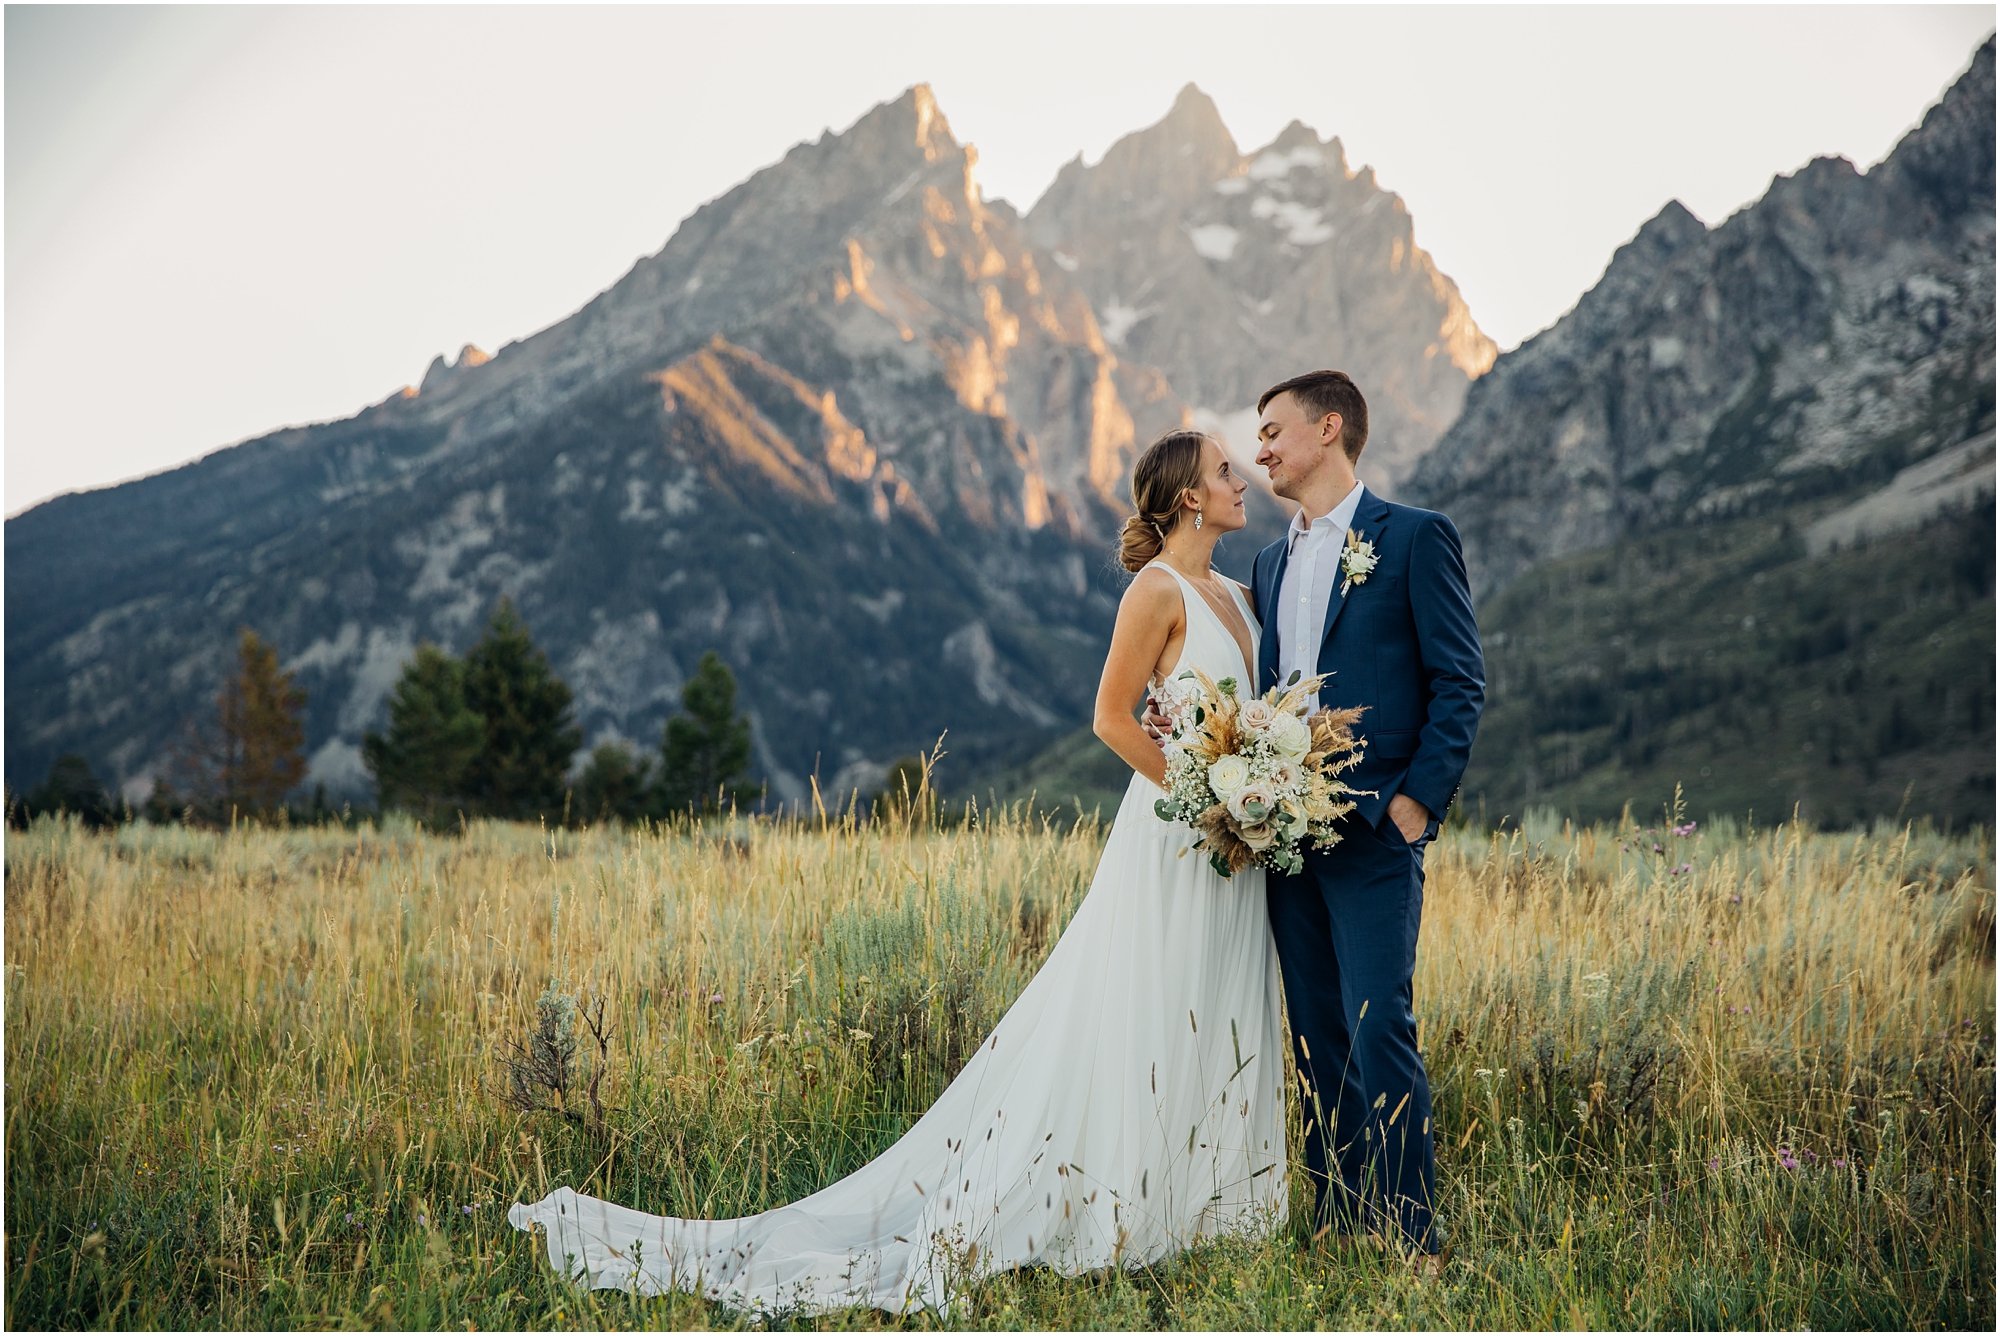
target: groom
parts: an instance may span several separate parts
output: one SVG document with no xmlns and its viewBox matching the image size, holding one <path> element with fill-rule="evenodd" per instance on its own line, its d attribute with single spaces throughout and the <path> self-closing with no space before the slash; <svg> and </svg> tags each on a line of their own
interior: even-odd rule
<svg viewBox="0 0 2000 1336">
<path fill-rule="evenodd" d="M 1258 668 L 1260 692 L 1297 674 L 1330 673 L 1319 695 L 1323 707 L 1367 706 L 1356 731 L 1366 744 L 1363 761 L 1343 778 L 1355 790 L 1373 790 L 1339 826 L 1341 840 L 1328 851 L 1309 852 L 1299 875 L 1270 874 L 1267 894 L 1302 1083 L 1307 1168 L 1315 1193 L 1315 1225 L 1344 1235 L 1379 1229 L 1423 1255 L 1440 1252 L 1432 1215 L 1434 1167 L 1430 1088 L 1417 1044 L 1411 989 L 1422 902 L 1425 851 L 1458 789 L 1485 695 L 1482 658 L 1458 533 L 1442 514 L 1385 502 L 1359 483 L 1354 472 L 1369 432 L 1365 399 L 1347 374 L 1323 369 L 1284 380 L 1259 398 L 1258 458 L 1276 494 L 1301 506 L 1285 535 L 1257 555 L 1252 585 L 1263 626 Z"/>
</svg>

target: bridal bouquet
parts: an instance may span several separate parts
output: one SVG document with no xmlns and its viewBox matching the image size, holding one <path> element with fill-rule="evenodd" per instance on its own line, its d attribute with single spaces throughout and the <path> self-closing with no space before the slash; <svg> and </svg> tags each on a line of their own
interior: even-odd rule
<svg viewBox="0 0 2000 1336">
<path fill-rule="evenodd" d="M 1154 811 L 1163 820 L 1184 822 L 1200 834 L 1192 848 L 1206 849 L 1215 871 L 1226 877 L 1256 862 L 1279 872 L 1299 872 L 1307 839 L 1327 848 L 1339 840 L 1333 824 L 1352 810 L 1354 791 L 1338 778 L 1360 761 L 1362 744 L 1351 731 L 1363 708 L 1321 710 L 1307 717 L 1323 677 L 1307 678 L 1248 700 L 1239 700 L 1235 678 L 1216 679 L 1189 669 L 1154 693 L 1173 728 L 1165 748 L 1167 797 L 1156 802 Z"/>
</svg>

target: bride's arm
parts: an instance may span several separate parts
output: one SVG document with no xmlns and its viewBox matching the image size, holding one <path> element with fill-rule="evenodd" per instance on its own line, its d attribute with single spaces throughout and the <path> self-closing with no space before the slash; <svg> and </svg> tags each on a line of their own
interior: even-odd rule
<svg viewBox="0 0 2000 1336">
<path fill-rule="evenodd" d="M 1167 766 L 1161 748 L 1133 716 L 1183 611 L 1182 598 L 1173 577 L 1161 571 L 1142 572 L 1123 595 L 1096 698 L 1093 731 L 1124 762 L 1156 784 L 1163 785 Z"/>
</svg>

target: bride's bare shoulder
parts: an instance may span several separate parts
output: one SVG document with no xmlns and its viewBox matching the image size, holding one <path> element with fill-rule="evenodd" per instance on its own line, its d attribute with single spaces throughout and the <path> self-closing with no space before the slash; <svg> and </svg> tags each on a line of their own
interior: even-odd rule
<svg viewBox="0 0 2000 1336">
<path fill-rule="evenodd" d="M 1177 617 L 1181 611 L 1182 599 L 1178 583 L 1170 573 L 1156 566 L 1149 566 L 1141 569 L 1121 596 L 1120 605 L 1121 616 L 1139 615 L 1148 619 Z"/>
</svg>

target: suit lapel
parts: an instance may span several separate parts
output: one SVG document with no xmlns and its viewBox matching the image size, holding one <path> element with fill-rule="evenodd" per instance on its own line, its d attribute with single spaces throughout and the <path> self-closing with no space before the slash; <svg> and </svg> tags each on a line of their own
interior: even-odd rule
<svg viewBox="0 0 2000 1336">
<path fill-rule="evenodd" d="M 1381 550 L 1381 540 L 1391 514 L 1389 505 L 1364 487 L 1350 528 L 1364 541 L 1370 542 L 1378 554 Z M 1344 597 L 1340 591 L 1345 578 L 1337 563 L 1327 609 L 1321 644 L 1323 650 L 1349 600 L 1362 594 L 1366 582 L 1352 586 Z M 1341 539 L 1344 552 L 1346 540 L 1344 534 Z"/>
<path fill-rule="evenodd" d="M 1260 689 L 1266 689 L 1276 681 L 1279 658 L 1277 610 L 1275 606 L 1289 556 L 1289 544 L 1286 537 L 1282 537 L 1261 554 L 1257 566 L 1261 573 L 1258 583 L 1258 606 L 1262 611 L 1258 652 L 1258 666 Z"/>
</svg>

